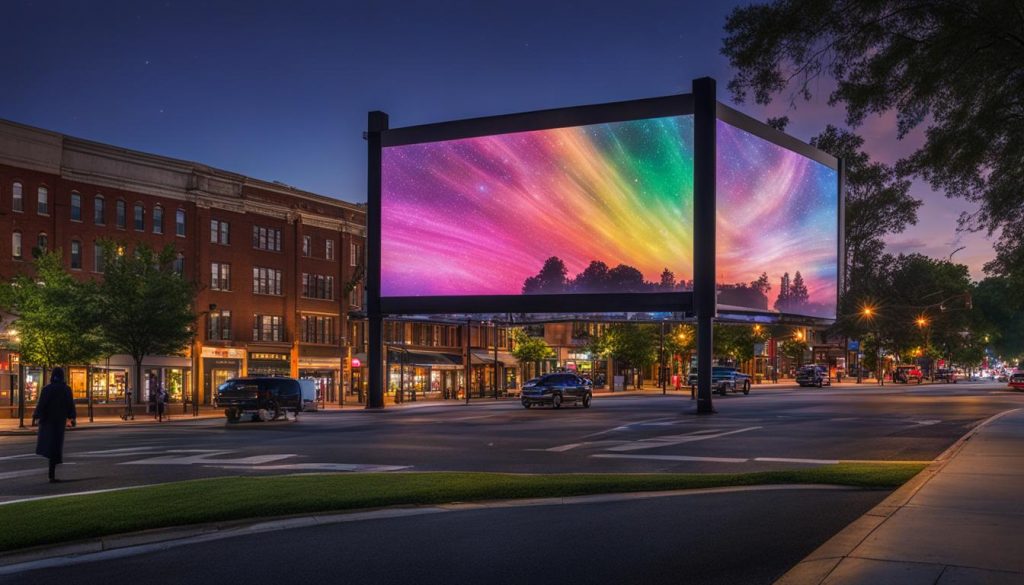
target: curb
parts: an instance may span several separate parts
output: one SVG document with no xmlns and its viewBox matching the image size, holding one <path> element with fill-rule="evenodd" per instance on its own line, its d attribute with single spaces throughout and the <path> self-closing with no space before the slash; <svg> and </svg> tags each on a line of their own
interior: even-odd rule
<svg viewBox="0 0 1024 585">
<path fill-rule="evenodd" d="M 352 511 L 224 521 L 197 525 L 162 528 L 102 537 L 56 545 L 45 545 L 0 554 L 0 575 L 8 575 L 33 570 L 132 556 L 194 544 L 236 537 L 291 529 L 361 521 L 476 510 L 559 505 L 590 504 L 654 498 L 762 491 L 809 490 L 861 491 L 869 488 L 828 484 L 769 484 L 763 485 L 658 491 L 597 494 L 551 498 L 532 498 L 467 502 L 357 510 Z"/>
<path fill-rule="evenodd" d="M 126 422 L 122 421 L 98 422 L 89 423 L 83 422 L 81 425 L 73 427 L 73 432 L 85 431 L 95 429 L 127 428 L 157 426 L 168 424 L 178 424 L 200 420 L 207 420 L 219 418 L 223 418 L 223 414 L 202 414 L 198 416 L 182 415 L 178 418 L 173 419 L 169 419 L 163 422 L 152 421 Z M 27 426 L 23 429 L 15 427 L 10 429 L 0 430 L 0 436 L 10 436 L 33 435 L 37 434 L 36 427 Z"/>
<path fill-rule="evenodd" d="M 942 453 L 926 468 L 895 491 L 884 500 L 824 543 L 775 581 L 772 585 L 821 585 L 837 566 L 898 510 L 904 506 L 932 479 L 938 474 L 979 430 L 1002 417 L 1021 410 L 1016 408 L 998 413 L 977 424 Z"/>
</svg>

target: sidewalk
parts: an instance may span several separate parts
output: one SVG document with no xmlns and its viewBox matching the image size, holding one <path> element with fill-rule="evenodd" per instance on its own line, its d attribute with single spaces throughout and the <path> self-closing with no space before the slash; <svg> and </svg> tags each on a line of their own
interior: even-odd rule
<svg viewBox="0 0 1024 585">
<path fill-rule="evenodd" d="M 817 584 L 840 585 L 928 584 L 941 585 L 980 583 L 999 585 L 1024 583 L 1024 409 L 1016 409 L 989 419 L 952 447 L 931 466 L 807 557 L 780 579 L 775 585 Z"/>
</svg>

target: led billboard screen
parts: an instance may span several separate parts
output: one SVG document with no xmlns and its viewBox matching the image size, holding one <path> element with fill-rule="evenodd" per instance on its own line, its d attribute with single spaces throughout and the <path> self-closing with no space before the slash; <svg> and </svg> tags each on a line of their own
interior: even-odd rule
<svg viewBox="0 0 1024 585">
<path fill-rule="evenodd" d="M 717 183 L 716 266 L 719 306 L 831 319 L 835 318 L 838 286 L 839 192 L 838 170 L 719 120 L 717 124 Z"/>
<path fill-rule="evenodd" d="M 390 146 L 382 148 L 380 216 L 381 226 L 381 297 L 438 297 L 576 293 L 669 292 L 680 291 L 693 276 L 693 115 L 679 115 Z"/>
</svg>

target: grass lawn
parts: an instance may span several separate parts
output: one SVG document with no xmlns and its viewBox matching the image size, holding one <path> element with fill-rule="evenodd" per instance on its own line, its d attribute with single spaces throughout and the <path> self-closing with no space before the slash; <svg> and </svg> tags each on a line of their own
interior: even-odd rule
<svg viewBox="0 0 1024 585">
<path fill-rule="evenodd" d="M 804 469 L 734 474 L 571 474 L 535 475 L 465 472 L 334 474 L 255 477 L 231 477 L 179 482 L 133 489 L 0 505 L 0 551 L 164 527 L 253 518 L 374 508 L 522 498 L 575 496 L 579 495 L 791 483 L 820 483 L 872 488 L 896 488 L 922 470 L 927 463 L 843 463 Z"/>
</svg>

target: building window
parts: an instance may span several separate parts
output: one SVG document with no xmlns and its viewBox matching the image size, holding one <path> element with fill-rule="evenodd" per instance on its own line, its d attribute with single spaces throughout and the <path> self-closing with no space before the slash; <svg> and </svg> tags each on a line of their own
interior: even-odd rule
<svg viewBox="0 0 1024 585">
<path fill-rule="evenodd" d="M 302 255 L 307 257 L 311 255 L 312 241 L 312 236 L 303 236 L 302 241 Z"/>
<path fill-rule="evenodd" d="M 280 316 L 262 315 L 254 314 L 253 335 L 253 341 L 273 341 L 278 342 L 283 341 L 283 318 Z"/>
<path fill-rule="evenodd" d="M 335 342 L 334 323 L 334 317 L 327 316 L 301 315 L 300 337 L 300 341 L 308 343 L 332 344 Z"/>
<path fill-rule="evenodd" d="M 36 247 L 37 251 L 40 256 L 46 253 L 48 246 L 48 237 L 46 233 L 40 233 L 37 237 L 37 243 Z"/>
<path fill-rule="evenodd" d="M 14 231 L 12 234 L 12 258 L 20 261 L 23 257 L 22 235 L 20 231 Z"/>
<path fill-rule="evenodd" d="M 101 195 L 97 195 L 94 201 L 94 223 L 97 225 L 105 225 L 105 200 Z"/>
<path fill-rule="evenodd" d="M 253 293 L 257 294 L 276 295 L 280 296 L 282 293 L 281 282 L 282 270 L 258 267 L 253 267 Z"/>
<path fill-rule="evenodd" d="M 230 245 L 230 227 L 227 221 L 213 219 L 210 223 L 210 242 L 225 245 Z"/>
<path fill-rule="evenodd" d="M 185 222 L 186 220 L 185 211 L 179 208 L 176 212 L 176 235 L 180 237 L 185 237 L 186 233 L 186 226 Z"/>
<path fill-rule="evenodd" d="M 159 205 L 155 205 L 153 212 L 153 234 L 163 234 L 163 208 Z"/>
<path fill-rule="evenodd" d="M 230 264 L 215 262 L 211 264 L 211 290 L 231 291 L 230 276 Z"/>
<path fill-rule="evenodd" d="M 350 266 L 354 267 L 358 265 L 359 251 L 359 245 L 355 243 L 351 243 L 350 248 Z"/>
<path fill-rule="evenodd" d="M 351 307 L 358 308 L 361 306 L 361 294 L 360 287 L 357 285 L 353 287 L 349 294 L 349 304 Z"/>
<path fill-rule="evenodd" d="M 137 231 L 145 231 L 144 220 L 144 208 L 142 203 L 136 203 L 134 206 L 134 229 Z"/>
<path fill-rule="evenodd" d="M 184 254 L 179 252 L 176 257 L 173 267 L 174 272 L 179 275 L 183 275 L 184 271 Z"/>
<path fill-rule="evenodd" d="M 99 243 L 94 243 L 94 272 L 103 273 L 105 269 L 104 247 Z"/>
<path fill-rule="evenodd" d="M 231 317 L 231 311 L 222 309 L 210 312 L 208 316 L 208 333 L 207 338 L 210 340 L 228 340 L 232 339 Z"/>
<path fill-rule="evenodd" d="M 257 249 L 280 252 L 281 250 L 281 230 L 279 229 L 257 226 L 253 226 L 253 247 Z"/>
<path fill-rule="evenodd" d="M 70 265 L 71 269 L 78 270 L 82 270 L 82 248 L 80 240 L 72 240 L 71 244 L 70 261 Z"/>
<path fill-rule="evenodd" d="M 118 200 L 116 203 L 116 227 L 123 230 L 126 226 L 126 204 L 124 200 Z"/>
<path fill-rule="evenodd" d="M 331 300 L 334 299 L 334 277 L 321 275 L 302 273 L 302 296 L 306 298 L 325 299 Z"/>
<path fill-rule="evenodd" d="M 325 258 L 328 260 L 335 260 L 335 243 L 333 239 L 327 239 L 325 243 Z"/>
<path fill-rule="evenodd" d="M 72 193 L 70 199 L 71 203 L 70 212 L 70 219 L 73 221 L 81 221 L 82 217 L 82 205 L 81 195 L 77 193 Z"/>
<path fill-rule="evenodd" d="M 24 208 L 23 189 L 22 183 L 18 182 L 13 182 L 12 199 L 12 210 L 16 212 L 23 212 Z"/>
<path fill-rule="evenodd" d="M 48 189 L 45 187 L 39 187 L 37 191 L 37 211 L 39 215 L 49 215 L 48 196 Z"/>
</svg>

